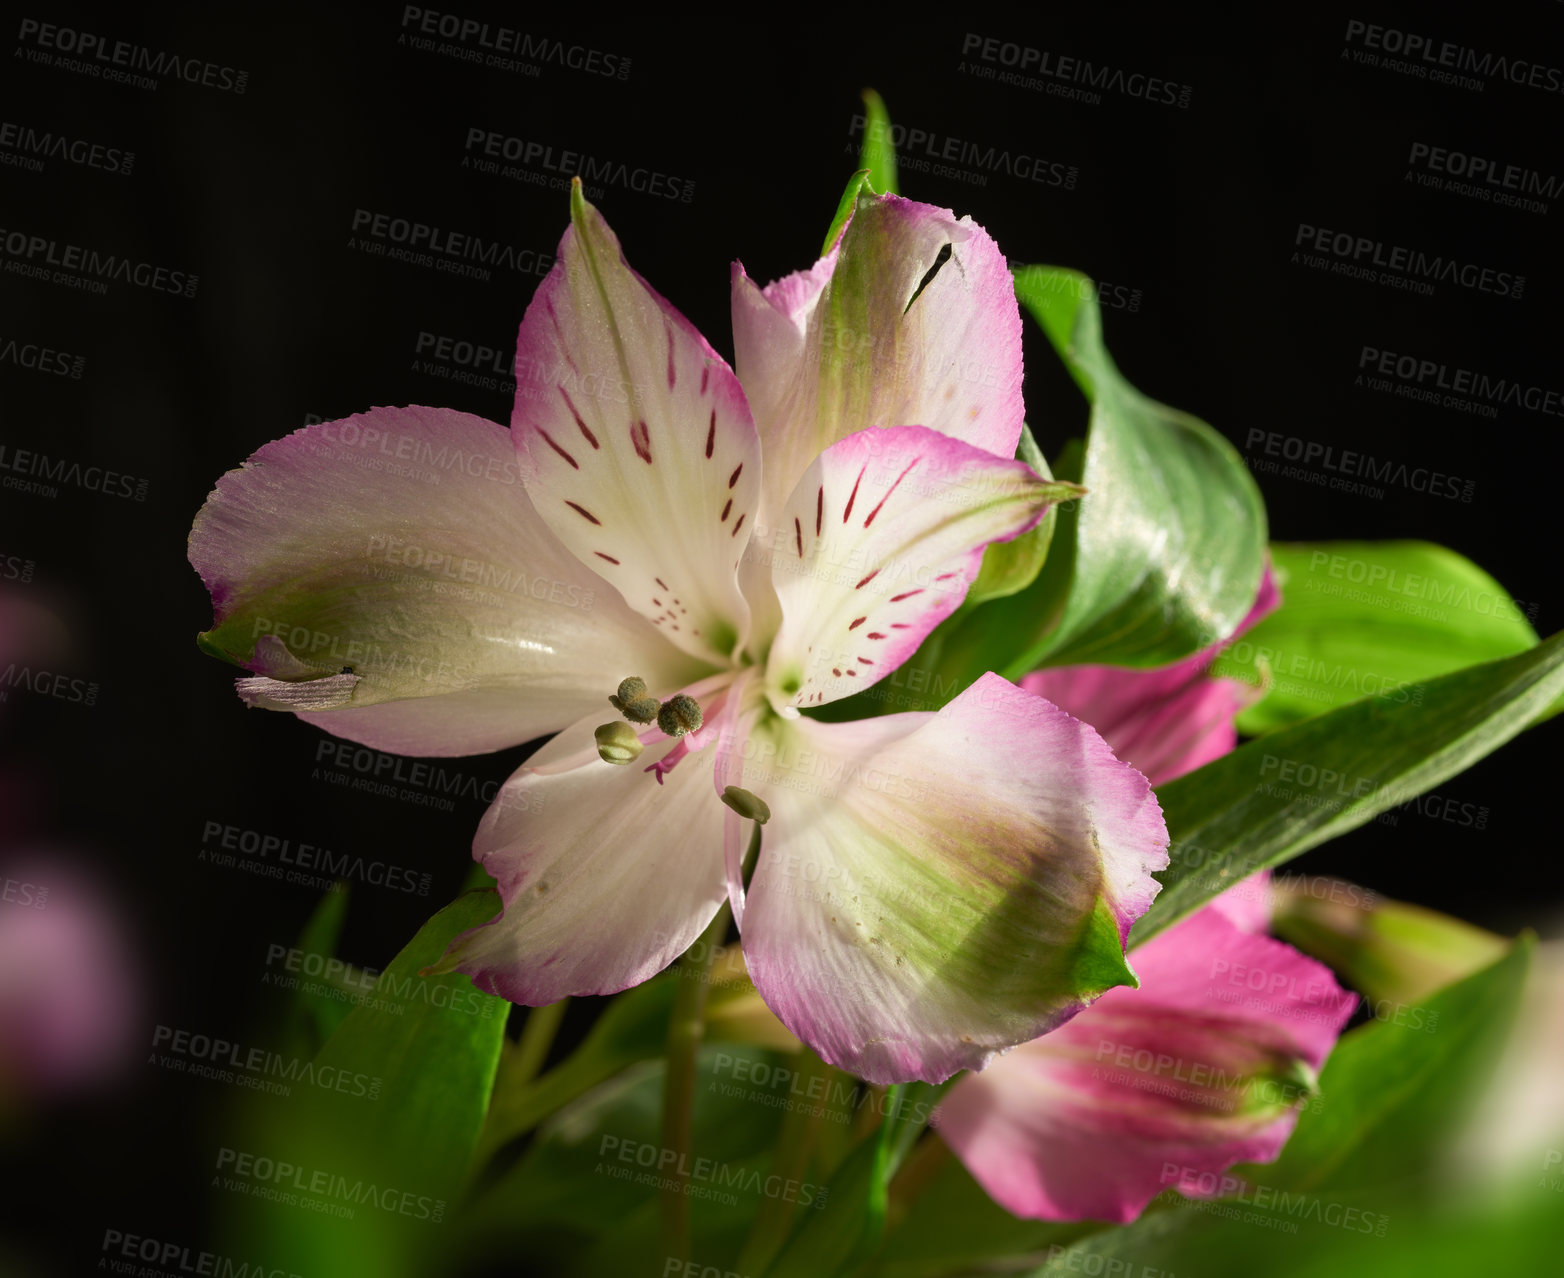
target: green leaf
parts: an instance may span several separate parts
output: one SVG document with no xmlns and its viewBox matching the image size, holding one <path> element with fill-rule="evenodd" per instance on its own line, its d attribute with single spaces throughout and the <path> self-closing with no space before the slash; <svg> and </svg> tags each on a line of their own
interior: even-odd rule
<svg viewBox="0 0 1564 1278">
<path fill-rule="evenodd" d="M 954 1080 L 939 1084 L 914 1083 L 889 1087 L 879 1102 L 884 1117 L 874 1132 L 856 1146 L 828 1180 L 825 1209 L 807 1215 L 794 1230 L 784 1250 L 765 1272 L 766 1278 L 813 1278 L 817 1275 L 841 1273 L 871 1253 L 879 1243 L 885 1223 L 889 1182 L 932 1116 L 941 1096 Z"/>
<path fill-rule="evenodd" d="M 890 119 L 883 101 L 878 93 L 872 89 L 865 89 L 862 94 L 865 110 L 864 138 L 859 157 L 859 168 L 866 170 L 874 189 L 881 193 L 899 194 L 897 164 Z"/>
<path fill-rule="evenodd" d="M 1017 595 L 1018 604 L 1064 599 L 1062 611 L 1035 605 L 1028 625 L 1024 606 L 1008 612 L 1023 623 L 1021 652 L 1002 673 L 1014 678 L 1043 664 L 1111 664 L 1139 668 L 1163 666 L 1230 636 L 1253 604 L 1263 567 L 1267 521 L 1259 492 L 1233 445 L 1201 420 L 1145 397 L 1120 374 L 1104 345 L 1095 287 L 1085 275 L 1056 268 L 1033 266 L 1016 270 L 1017 299 L 1041 326 L 1092 405 L 1081 482 L 1088 491 L 1074 519 L 1060 518 L 1055 551 L 1032 588 L 1037 600 Z"/>
<path fill-rule="evenodd" d="M 1157 875 L 1164 886 L 1151 908 L 1135 925 L 1130 944 L 1140 944 L 1261 867 L 1277 865 L 1356 827 L 1453 776 L 1513 738 L 1564 691 L 1564 637 L 1564 632 L 1519 655 L 1469 668 L 1428 681 L 1417 698 L 1405 692 L 1368 698 L 1263 737 L 1157 790 L 1172 842 L 1170 868 Z"/>
<path fill-rule="evenodd" d="M 454 1189 L 463 1178 L 487 1108 L 510 1006 L 505 999 L 480 992 L 465 975 L 423 976 L 419 971 L 434 964 L 458 934 L 488 921 L 496 913 L 497 899 L 491 892 L 466 894 L 434 916 L 384 970 L 366 1003 L 354 1008 L 317 1057 L 316 1066 L 377 1075 L 384 1079 L 378 1121 L 370 1132 L 355 1126 L 359 1148 L 383 1174 L 395 1169 L 426 1184 Z"/>
<path fill-rule="evenodd" d="M 1344 542 L 1273 544 L 1271 553 L 1283 594 L 1283 606 L 1223 652 L 1211 673 L 1258 686 L 1268 678 L 1272 685 L 1262 700 L 1239 715 L 1238 726 L 1245 735 L 1258 736 L 1352 701 L 1368 693 L 1414 688 L 1432 677 L 1531 648 L 1538 639 L 1527 618 L 1537 605 L 1516 602 L 1494 579 L 1466 558 L 1441 546 L 1422 541 Z"/>
<path fill-rule="evenodd" d="M 664 1062 L 653 1060 L 635 1064 L 558 1111 L 539 1127 L 533 1143 L 508 1171 L 484 1191 L 461 1221 L 471 1247 L 496 1256 L 527 1257 L 531 1271 L 564 1275 L 660 1272 L 663 1255 L 656 1174 L 661 1154 L 661 1118 Z M 785 1054 L 743 1045 L 703 1046 L 699 1052 L 688 1169 L 697 1192 L 690 1195 L 693 1258 L 703 1264 L 730 1269 L 764 1195 L 775 1141 L 788 1092 L 770 1085 L 789 1061 Z M 659 1257 L 657 1271 L 646 1270 L 647 1256 Z"/>
<path fill-rule="evenodd" d="M 981 1265 L 1043 1251 L 1051 1245 L 1064 1245 L 1104 1227 L 1096 1222 L 1064 1223 L 1016 1218 L 993 1201 L 954 1155 L 947 1154 L 944 1163 L 911 1204 L 904 1217 L 891 1227 L 871 1269 L 874 1278 L 940 1278 L 944 1275 L 971 1272 Z"/>
<path fill-rule="evenodd" d="M 522 1088 L 495 1093 L 475 1161 L 483 1164 L 509 1142 L 527 1133 L 545 1118 L 635 1063 L 658 1058 L 666 1047 L 668 1022 L 673 1010 L 678 975 L 672 971 L 612 998 L 584 1041 L 568 1058 Z"/>
<path fill-rule="evenodd" d="M 858 200 L 861 192 L 867 186 L 869 174 L 868 169 L 861 169 L 852 175 L 848 182 L 827 232 L 821 252 L 822 257 L 828 255 L 856 210 Z M 869 187 L 869 192 L 873 194 L 873 188 Z"/>
<path fill-rule="evenodd" d="M 1277 1163 L 1247 1169 L 1252 1178 L 1279 1189 L 1402 1192 L 1409 1182 L 1437 1175 L 1435 1164 L 1441 1145 L 1459 1128 L 1502 1049 L 1520 999 L 1535 945 L 1531 937 L 1522 937 L 1497 962 L 1434 995 L 1419 1007 L 1403 1008 L 1404 1016 L 1379 1018 L 1342 1038 L 1319 1077 L 1321 1104 L 1306 1111 Z"/>
<path fill-rule="evenodd" d="M 456 935 L 493 917 L 497 903 L 491 892 L 465 895 L 430 919 L 381 974 L 373 989 L 348 1014 L 286 1098 L 260 1097 L 242 1113 L 237 1132 L 225 1132 L 223 1142 L 232 1155 L 216 1164 L 233 1248 L 289 1258 L 291 1268 L 303 1273 L 375 1272 L 390 1277 L 418 1273 L 444 1243 L 486 1110 L 510 1004 L 476 989 L 466 975 L 424 976 Z M 279 1174 L 275 1185 L 261 1171 L 246 1177 L 240 1159 L 246 1155 Z M 280 1183 L 299 1202 L 263 1193 Z"/>
<path fill-rule="evenodd" d="M 277 1039 L 279 1051 L 296 1058 L 307 1059 L 314 1056 L 340 1025 L 352 1007 L 349 998 L 321 997 L 302 981 L 290 994 Z M 325 893 L 312 913 L 298 939 L 297 949 L 306 954 L 330 958 L 335 956 L 348 904 L 348 886 L 344 881 Z"/>
</svg>

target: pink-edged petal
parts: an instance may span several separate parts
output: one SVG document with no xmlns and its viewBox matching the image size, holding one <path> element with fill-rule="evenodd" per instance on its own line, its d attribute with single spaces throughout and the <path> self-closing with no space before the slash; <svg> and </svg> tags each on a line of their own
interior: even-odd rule
<svg viewBox="0 0 1564 1278">
<path fill-rule="evenodd" d="M 1123 959 L 1123 937 L 1159 889 L 1150 872 L 1165 867 L 1167 838 L 1159 808 L 1144 778 L 1115 759 L 1091 728 L 988 674 L 937 713 L 901 714 L 842 724 L 772 718 L 759 724 L 744 746 L 744 785 L 772 809 L 743 917 L 744 950 L 755 985 L 783 1023 L 826 1060 L 872 1081 L 939 1080 L 1058 1025 L 1112 986 L 1134 981 Z"/>
<path fill-rule="evenodd" d="M 760 442 L 737 378 L 696 329 L 627 264 L 616 236 L 576 184 L 572 194 L 572 224 L 561 241 L 557 263 L 536 293 L 521 324 L 516 359 L 517 389 L 512 429 L 527 488 L 545 522 L 581 560 L 615 586 L 629 605 L 658 626 L 673 644 L 698 656 L 725 663 L 747 637 L 749 614 L 735 574 L 755 525 L 755 508 L 761 480 Z"/>
<path fill-rule="evenodd" d="M 1089 723 L 1101 733 L 1119 757 L 1145 773 L 1154 785 L 1161 785 L 1230 752 L 1237 744 L 1236 716 L 1263 693 L 1239 681 L 1211 677 L 1208 669 L 1221 648 L 1278 607 L 1281 599 L 1268 561 L 1255 602 L 1232 636 L 1217 645 L 1159 670 L 1137 671 L 1107 666 L 1064 666 L 1035 672 L 1022 678 L 1019 686 L 1048 700 Z"/>
<path fill-rule="evenodd" d="M 681 746 L 674 739 L 651 740 L 636 763 L 621 767 L 599 759 L 592 730 L 609 716 L 601 715 L 579 721 L 541 749 L 506 783 L 483 818 L 474 841 L 474 855 L 495 878 L 504 908 L 493 921 L 457 937 L 438 969 L 466 971 L 480 988 L 524 1005 L 541 1006 L 569 996 L 611 994 L 645 981 L 682 954 L 712 920 L 726 894 L 722 849 L 724 807 L 712 792 L 713 734 L 703 729 L 704 746 L 681 760 L 660 782 L 653 768 Z"/>
<path fill-rule="evenodd" d="M 767 662 L 768 680 L 777 706 L 814 706 L 856 693 L 890 674 L 915 651 L 932 629 L 959 606 L 981 566 L 983 548 L 990 542 L 1008 540 L 1037 525 L 1054 490 L 1022 462 L 1001 458 L 919 425 L 859 432 L 832 445 L 810 466 L 784 508 L 782 547 L 772 554 L 771 577 L 784 617 Z"/>
<path fill-rule="evenodd" d="M 1256 691 L 1234 680 L 1206 678 L 1202 673 L 1173 669 L 1144 672 L 1104 666 L 1065 666 L 1038 671 L 1023 677 L 1020 686 L 1092 724 L 1108 741 L 1117 756 L 1144 772 L 1155 786 L 1162 784 L 1230 752 L 1238 742 L 1233 718 L 1252 701 Z"/>
<path fill-rule="evenodd" d="M 888 195 L 861 198 L 837 246 L 813 268 L 759 289 L 737 263 L 731 279 L 736 368 L 747 394 L 766 450 L 765 524 L 782 504 L 814 457 L 838 440 L 861 429 L 919 423 L 1003 457 L 1014 455 L 1023 416 L 1021 324 L 1013 287 L 1003 255 L 982 227 L 945 209 Z"/>
<path fill-rule="evenodd" d="M 1163 1189 L 1188 1185 L 1241 1161 L 1270 1161 L 1279 1154 L 1355 1002 L 1323 966 L 1278 941 L 1245 932 L 1209 907 L 1133 952 L 1141 989 L 1111 991 L 1071 1021 L 958 1082 L 937 1111 L 937 1130 L 991 1196 L 1015 1215 L 1056 1220 L 1130 1221 Z"/>
<path fill-rule="evenodd" d="M 303 429 L 259 449 L 242 467 L 223 476 L 197 517 L 190 538 L 190 557 L 213 596 L 215 620 L 202 645 L 256 675 L 238 684 L 249 704 L 293 711 L 331 733 L 383 749 L 431 756 L 494 751 L 559 729 L 605 700 L 626 674 L 641 675 L 659 696 L 675 690 L 700 668 L 664 640 L 568 551 L 537 517 L 522 486 L 509 433 L 493 423 L 449 409 L 384 408 Z"/>
</svg>

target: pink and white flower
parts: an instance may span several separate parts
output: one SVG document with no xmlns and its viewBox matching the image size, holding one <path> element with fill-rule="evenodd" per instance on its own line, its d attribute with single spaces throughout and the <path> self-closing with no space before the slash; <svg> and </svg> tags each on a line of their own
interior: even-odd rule
<svg viewBox="0 0 1564 1278">
<path fill-rule="evenodd" d="M 877 1082 L 944 1078 L 1060 1024 L 1114 985 L 1130 982 L 1122 941 L 1158 889 L 1150 873 L 1166 864 L 1166 832 L 1149 785 L 1082 722 L 992 675 L 940 710 L 832 725 L 799 715 L 889 676 L 961 602 L 988 545 L 1030 530 L 1061 491 L 1013 458 L 1022 423 L 1020 321 L 1004 259 L 982 228 L 947 211 L 889 196 L 863 199 L 826 258 L 762 290 L 734 267 L 735 374 L 692 325 L 627 265 L 614 234 L 576 188 L 558 263 L 529 305 L 518 337 L 516 402 L 510 432 L 466 414 L 429 408 L 381 409 L 279 439 L 222 479 L 194 525 L 190 555 L 212 593 L 217 618 L 203 645 L 250 670 L 240 695 L 380 749 L 430 755 L 487 751 L 557 732 L 507 783 L 480 825 L 473 851 L 498 882 L 503 912 L 457 940 L 442 964 L 521 1004 L 618 991 L 650 977 L 683 952 L 730 899 L 755 985 L 783 1022 L 825 1059 Z M 608 697 L 630 675 L 656 699 L 693 698 L 704 722 L 685 734 L 637 730 L 644 768 L 611 766 L 597 746 Z M 747 891 L 743 875 L 744 823 L 718 799 L 729 785 L 758 794 L 772 814 Z"/>
<path fill-rule="evenodd" d="M 1211 904 L 1132 952 L 1140 989 L 1114 989 L 1069 1023 L 1016 1049 L 957 1083 L 939 1109 L 939 1133 L 994 1200 L 1019 1217 L 1129 1222 L 1161 1191 L 1175 1188 L 1194 1195 L 1235 1162 L 1274 1160 L 1291 1133 L 1319 1071 L 1358 1000 L 1339 986 L 1328 968 L 1269 936 L 1268 872 L 1260 872 L 1214 899 Z M 1021 684 L 1093 723 L 1121 756 L 1162 783 L 1230 751 L 1237 740 L 1232 718 L 1252 694 L 1241 684 L 1208 676 L 1213 649 L 1161 670 L 1140 672 L 1100 667 L 1063 668 L 1028 675 Z M 1278 596 L 1268 568 L 1256 602 L 1238 634 L 1277 606 Z"/>
</svg>

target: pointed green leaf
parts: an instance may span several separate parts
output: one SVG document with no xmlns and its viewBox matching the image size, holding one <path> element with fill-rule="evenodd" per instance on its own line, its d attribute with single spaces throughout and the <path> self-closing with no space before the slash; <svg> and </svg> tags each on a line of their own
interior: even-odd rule
<svg viewBox="0 0 1564 1278">
<path fill-rule="evenodd" d="M 1093 406 L 1080 481 L 1088 491 L 1074 520 L 1060 519 L 1054 552 L 1032 589 L 1039 600 L 1064 599 L 1062 614 L 1041 606 L 1020 636 L 1024 649 L 1003 673 L 1012 678 L 1044 664 L 1110 664 L 1146 669 L 1181 659 L 1230 635 L 1253 604 L 1263 567 L 1267 521 L 1259 492 L 1233 445 L 1202 421 L 1144 396 L 1119 373 L 1104 344 L 1095 286 L 1084 274 L 1037 265 L 1016 270 L 1017 299 L 1041 326 Z"/>
<path fill-rule="evenodd" d="M 1283 597 L 1283 606 L 1224 652 L 1213 666 L 1213 674 L 1271 688 L 1262 700 L 1239 716 L 1239 728 L 1245 735 L 1261 735 L 1375 692 L 1410 691 L 1429 678 L 1524 650 L 1538 642 L 1529 620 L 1537 605 L 1515 601 L 1492 577 L 1455 551 L 1420 541 L 1273 544 L 1272 555 Z"/>
<path fill-rule="evenodd" d="M 844 228 L 855 212 L 860 195 L 867 187 L 868 193 L 873 194 L 873 187 L 868 185 L 869 174 L 867 169 L 861 169 L 852 175 L 848 182 L 827 232 L 820 255 L 827 256 L 842 234 Z"/>
<path fill-rule="evenodd" d="M 1367 698 L 1257 740 L 1157 790 L 1172 842 L 1170 867 L 1156 876 L 1165 884 L 1151 908 L 1135 926 L 1130 943 L 1138 945 L 1258 869 L 1277 865 L 1356 827 L 1459 773 L 1519 733 L 1564 692 L 1564 637 L 1564 632 L 1527 651 L 1428 681 L 1417 699 L 1387 695 Z"/>
<path fill-rule="evenodd" d="M 859 167 L 868 171 L 869 180 L 879 193 L 899 194 L 897 164 L 890 119 L 884 103 L 879 94 L 872 89 L 864 89 L 862 96 L 865 107 L 863 140 L 859 157 Z"/>
</svg>

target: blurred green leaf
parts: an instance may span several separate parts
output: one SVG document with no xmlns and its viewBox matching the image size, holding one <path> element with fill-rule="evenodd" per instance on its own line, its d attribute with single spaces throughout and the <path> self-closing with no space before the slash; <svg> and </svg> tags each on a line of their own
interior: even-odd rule
<svg viewBox="0 0 1564 1278">
<path fill-rule="evenodd" d="M 1563 633 L 1518 655 L 1472 667 L 1428 681 L 1417 699 L 1403 692 L 1365 699 L 1263 737 L 1157 790 L 1172 841 L 1170 867 L 1157 875 L 1164 886 L 1150 909 L 1135 925 L 1130 944 L 1142 943 L 1258 869 L 1277 865 L 1364 823 L 1467 768 L 1515 736 L 1564 691 L 1564 637 Z"/>
<path fill-rule="evenodd" d="M 352 1008 L 349 998 L 319 997 L 302 982 L 290 992 L 278 1037 L 278 1050 L 298 1059 L 308 1059 L 314 1056 L 340 1025 Z M 299 936 L 297 948 L 305 953 L 331 958 L 336 956 L 342 927 L 345 920 L 349 896 L 347 883 L 340 883 L 323 895 Z"/>
<path fill-rule="evenodd" d="M 1059 476 L 1078 480 L 1089 491 L 1072 518 L 1061 518 L 1050 558 L 1031 590 L 1015 597 L 1002 615 L 1020 628 L 1010 637 L 1020 650 L 1003 673 L 1014 679 L 1042 664 L 1113 664 L 1144 669 L 1164 665 L 1216 643 L 1234 631 L 1255 600 L 1264 561 L 1267 519 L 1259 492 L 1233 445 L 1201 420 L 1145 397 L 1121 375 L 1105 347 L 1095 286 L 1084 274 L 1033 265 L 1015 271 L 1017 299 L 1041 326 L 1092 406 L 1081 474 Z"/>
<path fill-rule="evenodd" d="M 863 141 L 859 156 L 859 167 L 868 171 L 871 188 L 879 193 L 899 194 L 897 163 L 890 120 L 883 100 L 874 89 L 865 89 L 861 95 L 865 108 Z"/>
<path fill-rule="evenodd" d="M 1306 1111 L 1278 1161 L 1269 1167 L 1245 1169 L 1255 1178 L 1274 1188 L 1318 1191 L 1403 1190 L 1409 1182 L 1427 1178 L 1442 1144 L 1459 1126 L 1492 1069 L 1511 1027 L 1535 944 L 1524 936 L 1497 962 L 1404 1011 L 1405 1016 L 1381 1017 L 1343 1037 L 1320 1074 L 1320 1104 Z"/>
<path fill-rule="evenodd" d="M 1534 646 L 1538 638 L 1526 616 L 1536 605 L 1516 602 L 1490 575 L 1456 552 L 1422 541 L 1344 542 L 1273 544 L 1272 555 L 1283 594 L 1282 607 L 1225 650 L 1212 667 L 1212 673 L 1258 686 L 1269 677 L 1270 691 L 1238 717 L 1240 731 L 1251 736 L 1269 732 L 1373 693 L 1405 690 L 1462 667 L 1507 656 Z"/>
<path fill-rule="evenodd" d="M 873 1134 L 859 1142 L 828 1181 L 826 1207 L 818 1213 L 806 1213 L 779 1256 L 765 1272 L 765 1278 L 814 1278 L 818 1275 L 842 1273 L 875 1250 L 885 1225 L 888 1185 L 937 1107 L 938 1101 L 951 1082 L 935 1085 L 917 1082 L 890 1087 L 879 1101 L 883 1118 Z"/>
<path fill-rule="evenodd" d="M 664 1062 L 650 1059 L 637 1063 L 558 1111 L 539 1127 L 534 1140 L 514 1166 L 483 1191 L 460 1219 L 466 1252 L 474 1259 L 526 1258 L 533 1271 L 561 1275 L 660 1275 L 665 1261 L 660 1230 L 658 1172 L 662 1158 L 661 1115 Z M 699 1051 L 690 1154 L 692 1258 L 699 1265 L 730 1269 L 763 1197 L 787 1093 L 749 1079 L 774 1079 L 789 1059 L 783 1054 L 746 1045 L 705 1046 Z"/>
<path fill-rule="evenodd" d="M 295 1271 L 308 1274 L 375 1273 L 387 1278 L 426 1272 L 430 1259 L 450 1244 L 450 1220 L 487 1107 L 510 1004 L 476 989 L 465 975 L 423 976 L 457 934 L 492 918 L 497 905 L 492 892 L 461 896 L 425 924 L 342 1021 L 283 1104 L 259 1097 L 239 1115 L 238 1132 L 226 1137 L 213 1182 L 233 1196 L 224 1198 L 226 1245 L 236 1252 L 288 1259 Z M 255 1158 L 251 1174 L 241 1171 L 241 1157 Z M 322 915 L 320 938 L 329 924 Z"/>
</svg>

